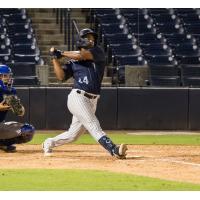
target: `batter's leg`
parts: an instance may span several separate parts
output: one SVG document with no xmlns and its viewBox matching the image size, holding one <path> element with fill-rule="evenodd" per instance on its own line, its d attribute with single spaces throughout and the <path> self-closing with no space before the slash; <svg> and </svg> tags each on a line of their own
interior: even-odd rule
<svg viewBox="0 0 200 200">
<path fill-rule="evenodd" d="M 52 148 L 58 146 L 68 143 L 70 143 L 78 139 L 78 137 L 84 133 L 86 129 L 85 128 L 75 116 L 73 116 L 71 125 L 70 126 L 69 130 L 60 134 L 53 138 L 49 138 L 44 141 L 43 146 L 44 153 L 47 155 L 51 153 L 52 152 Z"/>
<path fill-rule="evenodd" d="M 100 125 L 99 121 L 95 115 L 96 105 L 97 102 L 93 101 L 90 100 L 85 97 L 74 92 L 73 92 L 69 95 L 68 102 L 68 107 L 70 111 L 73 115 L 77 117 L 77 118 L 84 126 L 89 132 L 95 140 L 101 144 L 106 150 L 110 152 L 110 154 L 119 158 L 125 158 L 127 149 L 126 145 L 122 144 L 119 146 L 115 145 L 110 138 L 106 136 L 106 134 L 102 129 Z M 73 103 L 76 102 L 75 104 Z"/>
</svg>

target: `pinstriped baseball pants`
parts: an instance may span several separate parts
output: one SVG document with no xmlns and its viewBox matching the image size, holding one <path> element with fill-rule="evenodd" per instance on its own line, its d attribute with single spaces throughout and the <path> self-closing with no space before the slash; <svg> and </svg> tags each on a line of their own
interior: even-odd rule
<svg viewBox="0 0 200 200">
<path fill-rule="evenodd" d="M 90 99 L 86 97 L 82 94 L 78 94 L 76 89 L 72 89 L 72 90 L 68 96 L 68 101 L 67 103 L 69 111 L 73 114 L 72 122 L 68 131 L 62 133 L 51 139 L 55 147 L 56 146 L 63 145 L 63 144 L 72 142 L 76 140 L 80 135 L 84 133 L 86 129 L 87 129 L 93 138 L 97 141 L 103 136 L 106 135 L 103 131 L 97 118 L 95 115 L 98 98 L 98 97 L 94 99 Z"/>
</svg>

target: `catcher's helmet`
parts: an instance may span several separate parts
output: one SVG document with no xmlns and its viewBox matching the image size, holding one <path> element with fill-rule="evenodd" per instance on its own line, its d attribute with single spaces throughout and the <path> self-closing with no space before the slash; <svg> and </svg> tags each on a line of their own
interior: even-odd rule
<svg viewBox="0 0 200 200">
<path fill-rule="evenodd" d="M 95 40 L 97 39 L 97 35 L 92 29 L 86 28 L 84 29 L 82 29 L 79 34 L 79 35 L 80 38 L 84 38 L 87 34 L 92 34 L 94 36 Z"/>
<path fill-rule="evenodd" d="M 0 74 L 12 74 L 11 68 L 6 65 L 0 65 Z"/>
<path fill-rule="evenodd" d="M 13 83 L 12 72 L 11 68 L 6 65 L 0 65 L 0 79 L 3 83 L 3 84 L 8 86 L 12 86 Z"/>
</svg>

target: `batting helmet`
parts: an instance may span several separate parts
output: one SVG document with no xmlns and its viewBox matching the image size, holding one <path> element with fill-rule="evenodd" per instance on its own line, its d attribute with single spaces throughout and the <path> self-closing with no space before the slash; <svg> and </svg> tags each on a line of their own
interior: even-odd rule
<svg viewBox="0 0 200 200">
<path fill-rule="evenodd" d="M 92 34 L 94 36 L 95 40 L 97 39 L 97 35 L 92 29 L 86 28 L 84 29 L 82 29 L 79 34 L 79 35 L 80 38 L 84 38 L 87 34 Z"/>
</svg>

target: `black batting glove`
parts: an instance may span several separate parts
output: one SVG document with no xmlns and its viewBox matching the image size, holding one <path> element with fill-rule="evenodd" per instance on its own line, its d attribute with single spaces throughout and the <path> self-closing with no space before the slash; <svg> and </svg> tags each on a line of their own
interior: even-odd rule
<svg viewBox="0 0 200 200">
<path fill-rule="evenodd" d="M 52 47 L 49 52 L 50 55 L 52 59 L 58 59 L 62 58 L 62 51 L 58 50 L 57 49 Z"/>
</svg>

